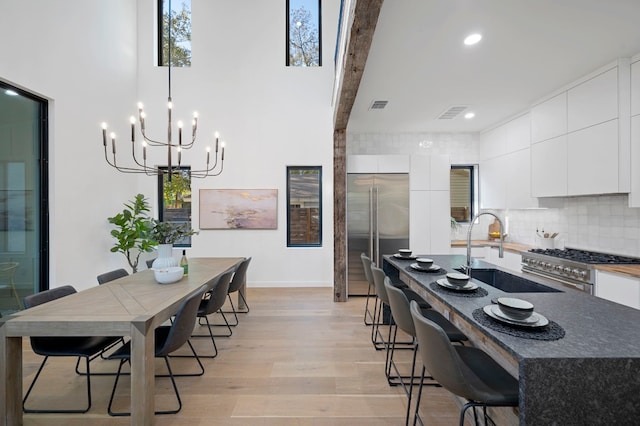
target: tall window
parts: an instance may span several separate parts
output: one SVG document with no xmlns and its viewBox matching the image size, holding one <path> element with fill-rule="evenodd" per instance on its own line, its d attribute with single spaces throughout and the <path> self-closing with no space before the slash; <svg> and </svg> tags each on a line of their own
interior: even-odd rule
<svg viewBox="0 0 640 426">
<path fill-rule="evenodd" d="M 171 57 L 171 66 L 178 67 L 187 67 L 191 65 L 191 0 L 158 0 L 158 66 L 167 66 L 169 61 L 169 57 Z"/>
<path fill-rule="evenodd" d="M 322 166 L 288 166 L 287 171 L 287 247 L 293 247 L 322 246 L 322 189 L 321 185 L 322 179 Z"/>
<path fill-rule="evenodd" d="M 47 168 L 48 152 L 47 126 L 48 104 L 46 100 L 19 89 L 0 82 L 0 287 L 4 289 L 0 302 L 0 311 L 3 315 L 22 308 L 23 297 L 48 288 L 48 172 Z"/>
<path fill-rule="evenodd" d="M 180 167 L 180 173 L 173 173 L 170 181 L 167 174 L 158 175 L 159 213 L 158 221 L 166 222 L 171 222 L 180 225 L 186 223 L 191 228 L 191 204 L 190 167 Z M 191 247 L 191 236 L 182 239 L 174 243 L 174 247 Z"/>
<path fill-rule="evenodd" d="M 311 66 L 321 66 L 321 59 L 322 55 L 321 44 L 321 0 L 287 0 L 287 40 L 286 65 L 306 67 Z"/>
<path fill-rule="evenodd" d="M 451 217 L 458 222 L 469 222 L 474 215 L 474 166 L 451 166 L 450 175 L 450 195 Z"/>
</svg>

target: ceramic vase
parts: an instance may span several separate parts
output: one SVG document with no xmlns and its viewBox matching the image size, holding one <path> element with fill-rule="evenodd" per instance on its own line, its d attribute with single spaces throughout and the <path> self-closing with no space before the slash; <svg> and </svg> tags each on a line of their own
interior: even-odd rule
<svg viewBox="0 0 640 426">
<path fill-rule="evenodd" d="M 178 266 L 178 260 L 173 257 L 173 244 L 159 244 L 157 249 L 158 257 L 153 261 L 152 266 L 153 269 L 165 268 L 169 267 Z"/>
</svg>

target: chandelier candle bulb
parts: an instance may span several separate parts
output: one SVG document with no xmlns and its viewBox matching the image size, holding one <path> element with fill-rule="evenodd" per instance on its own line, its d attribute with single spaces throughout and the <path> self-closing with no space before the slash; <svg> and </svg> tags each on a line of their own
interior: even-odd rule
<svg viewBox="0 0 640 426">
<path fill-rule="evenodd" d="M 135 117 L 131 116 L 130 118 L 131 128 L 131 141 L 134 142 L 135 142 Z"/>
<path fill-rule="evenodd" d="M 107 143 L 106 131 L 107 127 L 107 123 L 103 121 L 102 126 L 103 146 L 106 147 Z"/>
</svg>

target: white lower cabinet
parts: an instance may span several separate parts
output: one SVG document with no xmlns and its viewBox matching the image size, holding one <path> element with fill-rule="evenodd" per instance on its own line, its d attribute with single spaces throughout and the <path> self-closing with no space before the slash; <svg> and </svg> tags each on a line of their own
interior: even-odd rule
<svg viewBox="0 0 640 426">
<path fill-rule="evenodd" d="M 640 278 L 636 278 L 620 274 L 611 273 L 597 270 L 596 276 L 595 296 L 638 309 L 640 309 Z"/>
<path fill-rule="evenodd" d="M 506 269 L 516 272 L 521 272 L 521 255 L 522 254 L 504 250 L 503 253 L 504 257 L 502 258 L 499 257 L 499 249 L 495 247 L 491 247 L 490 251 L 489 262 Z"/>
</svg>

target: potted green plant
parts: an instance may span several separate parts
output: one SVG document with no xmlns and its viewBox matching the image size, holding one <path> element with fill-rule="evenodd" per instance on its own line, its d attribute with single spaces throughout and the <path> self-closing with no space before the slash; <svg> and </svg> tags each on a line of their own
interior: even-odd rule
<svg viewBox="0 0 640 426">
<path fill-rule="evenodd" d="M 125 208 L 119 213 L 112 217 L 107 218 L 110 224 L 116 225 L 116 229 L 111 230 L 110 235 L 116 239 L 116 243 L 109 251 L 123 253 L 132 269 L 132 273 L 136 273 L 141 252 L 150 252 L 157 243 L 153 238 L 151 233 L 154 227 L 154 220 L 147 214 L 150 210 L 147 199 L 141 194 L 137 194 L 133 200 L 124 204 Z"/>
<path fill-rule="evenodd" d="M 178 262 L 172 255 L 172 250 L 173 244 L 184 238 L 199 233 L 192 229 L 188 223 L 162 222 L 154 219 L 152 231 L 150 235 L 154 242 L 158 243 L 158 257 L 153 261 L 152 268 L 162 268 L 166 267 L 177 266 Z"/>
</svg>

